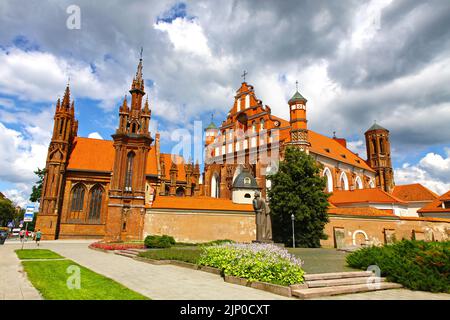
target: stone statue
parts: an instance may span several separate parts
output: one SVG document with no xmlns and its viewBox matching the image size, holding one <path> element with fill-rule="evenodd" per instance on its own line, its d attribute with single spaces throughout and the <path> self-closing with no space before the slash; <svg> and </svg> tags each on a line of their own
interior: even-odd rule
<svg viewBox="0 0 450 320">
<path fill-rule="evenodd" d="M 266 202 L 261 196 L 259 191 L 256 191 L 253 201 L 253 206 L 256 216 L 256 242 L 272 242 L 272 229 L 270 213 L 270 208 Z"/>
</svg>

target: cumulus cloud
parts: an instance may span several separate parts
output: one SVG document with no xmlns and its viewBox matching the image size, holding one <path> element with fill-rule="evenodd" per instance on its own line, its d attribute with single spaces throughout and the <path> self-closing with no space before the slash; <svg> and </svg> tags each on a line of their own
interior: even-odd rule
<svg viewBox="0 0 450 320">
<path fill-rule="evenodd" d="M 103 140 L 103 137 L 99 134 L 101 133 L 95 132 L 90 133 L 88 134 L 88 138 L 97 139 Z"/>
<path fill-rule="evenodd" d="M 435 153 L 429 153 L 419 161 L 415 166 L 405 162 L 402 167 L 395 169 L 395 178 L 396 184 L 420 183 L 424 185 L 439 194 L 442 194 L 450 190 L 450 183 L 449 179 L 450 175 L 450 149 L 446 147 L 446 156 L 444 157 Z"/>
</svg>

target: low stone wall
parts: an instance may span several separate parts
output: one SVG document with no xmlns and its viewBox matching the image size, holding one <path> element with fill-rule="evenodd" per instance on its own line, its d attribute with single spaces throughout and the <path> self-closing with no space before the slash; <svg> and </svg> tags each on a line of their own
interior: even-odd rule
<svg viewBox="0 0 450 320">
<path fill-rule="evenodd" d="M 240 242 L 250 242 L 256 239 L 256 232 L 255 217 L 254 213 L 229 211 L 214 211 L 186 210 L 164 209 L 147 209 L 144 227 L 144 237 L 149 234 L 156 235 L 161 235 L 165 234 L 173 236 L 179 242 L 205 242 L 222 239 L 228 239 Z"/>
<path fill-rule="evenodd" d="M 450 239 L 450 222 L 442 221 L 435 221 L 427 219 L 415 218 L 383 217 L 331 216 L 330 214 L 329 222 L 325 227 L 325 232 L 328 236 L 328 240 L 321 240 L 322 247 L 334 247 L 338 248 L 348 246 L 359 245 L 363 244 L 370 245 L 378 245 L 388 243 L 393 240 L 410 239 L 414 237 L 418 240 L 433 241 L 445 241 Z"/>
</svg>

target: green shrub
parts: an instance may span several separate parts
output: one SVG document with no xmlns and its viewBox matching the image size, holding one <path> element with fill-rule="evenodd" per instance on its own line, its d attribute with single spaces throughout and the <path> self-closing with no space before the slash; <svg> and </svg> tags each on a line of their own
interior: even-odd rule
<svg viewBox="0 0 450 320">
<path fill-rule="evenodd" d="M 450 293 L 450 242 L 429 242 L 410 240 L 403 240 L 393 244 L 380 247 L 369 247 L 361 249 L 347 256 L 346 260 L 349 266 L 361 269 L 366 269 L 371 265 L 377 265 L 380 269 L 382 275 L 387 277 L 389 281 L 397 282 L 412 290 L 418 290 L 436 292 L 445 292 Z"/>
<path fill-rule="evenodd" d="M 170 236 L 166 235 L 159 236 L 157 235 L 150 235 L 145 238 L 144 243 L 147 248 L 170 248 L 171 246 L 176 244 L 176 242 L 174 238 Z"/>
<path fill-rule="evenodd" d="M 303 282 L 303 278 L 302 261 L 290 254 L 285 249 L 269 244 L 225 244 L 217 246 L 203 246 L 201 255 L 198 261 L 200 265 L 215 267 L 221 269 L 224 274 L 238 277 L 245 278 L 251 281 L 259 281 L 272 283 L 282 285 L 289 285 Z"/>
</svg>

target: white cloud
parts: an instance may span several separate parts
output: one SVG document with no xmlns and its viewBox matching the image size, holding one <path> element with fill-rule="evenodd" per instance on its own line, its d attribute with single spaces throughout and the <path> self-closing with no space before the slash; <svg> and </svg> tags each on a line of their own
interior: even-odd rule
<svg viewBox="0 0 450 320">
<path fill-rule="evenodd" d="M 195 19 L 188 19 L 184 17 L 179 17 L 170 22 L 159 21 L 152 26 L 156 29 L 167 33 L 170 41 L 173 45 L 176 51 L 191 53 L 203 56 L 211 56 L 210 48 L 208 47 L 207 40 L 202 28 Z"/>
<path fill-rule="evenodd" d="M 81 98 L 89 98 L 104 101 L 104 105 L 109 105 L 116 99 L 123 95 L 126 79 L 121 79 L 119 83 L 115 82 L 114 77 L 107 79 L 99 79 L 99 73 L 94 73 L 90 65 L 76 60 L 58 57 L 48 52 L 32 51 L 26 51 L 13 47 L 5 49 L 0 49 L 0 93 L 16 96 L 19 100 L 23 100 L 35 102 L 48 101 L 56 101 L 57 97 L 62 95 L 70 75 L 71 90 L 72 94 Z M 95 67 L 99 70 L 106 68 L 106 62 L 101 62 Z M 0 101 L 0 105 L 11 106 L 5 98 Z"/>
<path fill-rule="evenodd" d="M 103 140 L 103 137 L 99 134 L 101 133 L 95 132 L 90 133 L 88 134 L 88 138 L 97 139 Z"/>
<path fill-rule="evenodd" d="M 355 141 L 348 141 L 347 144 L 347 148 L 353 152 L 354 153 L 358 154 L 362 159 L 366 159 L 367 157 L 366 152 L 367 154 L 365 142 L 362 140 L 357 140 Z"/>
<path fill-rule="evenodd" d="M 420 183 L 439 194 L 442 194 L 450 190 L 450 150 L 446 149 L 447 154 L 445 158 L 438 154 L 433 153 L 429 153 L 424 157 L 415 165 L 411 165 L 408 163 L 404 163 L 401 168 L 397 168 L 394 170 L 395 176 L 395 181 L 398 185 L 414 183 Z"/>
<path fill-rule="evenodd" d="M 29 196 L 31 192 L 31 186 L 28 184 L 23 183 L 19 183 L 15 185 L 15 189 L 8 189 L 4 191 L 3 192 L 7 198 L 11 200 L 15 204 L 23 208 L 29 203 L 30 203 Z"/>
</svg>

